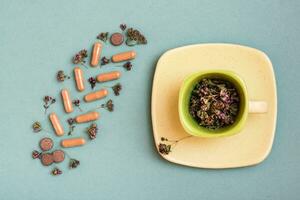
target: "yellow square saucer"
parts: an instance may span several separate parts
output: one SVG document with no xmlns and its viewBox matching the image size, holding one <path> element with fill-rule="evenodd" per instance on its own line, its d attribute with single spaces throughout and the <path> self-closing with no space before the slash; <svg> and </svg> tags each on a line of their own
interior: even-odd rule
<svg viewBox="0 0 300 200">
<path fill-rule="evenodd" d="M 268 112 L 265 114 L 250 114 L 247 120 L 245 128 L 238 134 L 230 137 L 210 138 L 190 137 L 179 142 L 174 146 L 168 155 L 160 155 L 170 162 L 193 167 L 206 168 L 231 168 L 248 166 L 257 164 L 261 162 L 267 157 L 271 150 L 275 133 L 277 112 L 277 104 L 276 83 L 274 74 L 272 64 L 267 55 L 261 51 L 256 49 L 244 46 L 231 44 L 197 44 L 178 48 L 170 50 L 162 55 L 157 64 L 153 82 L 152 95 L 152 103 L 151 108 L 154 139 L 157 150 L 162 136 L 171 140 L 177 140 L 188 135 L 180 124 L 178 113 L 178 95 L 181 84 L 184 78 L 189 74 L 203 70 L 220 69 L 230 70 L 238 74 L 245 81 L 248 91 L 250 100 L 265 100 L 268 104 Z"/>
</svg>

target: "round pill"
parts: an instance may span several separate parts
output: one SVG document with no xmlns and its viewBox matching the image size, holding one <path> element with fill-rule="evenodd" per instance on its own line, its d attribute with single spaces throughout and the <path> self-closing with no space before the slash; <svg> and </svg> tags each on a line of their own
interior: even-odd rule
<svg viewBox="0 0 300 200">
<path fill-rule="evenodd" d="M 120 33 L 113 33 L 110 38 L 110 41 L 112 45 L 117 46 L 121 45 L 123 43 L 124 39 L 123 35 Z"/>
<path fill-rule="evenodd" d="M 41 149 L 44 151 L 48 151 L 48 150 L 52 149 L 53 145 L 53 143 L 52 139 L 48 138 L 45 138 L 41 139 L 39 144 Z"/>
<path fill-rule="evenodd" d="M 53 156 L 51 154 L 47 153 L 43 153 L 41 156 L 41 162 L 44 166 L 48 166 L 52 164 L 53 162 Z"/>
<path fill-rule="evenodd" d="M 53 160 L 56 164 L 57 163 L 64 161 L 65 157 L 65 155 L 64 151 L 60 150 L 56 150 L 52 153 L 53 159 Z"/>
</svg>

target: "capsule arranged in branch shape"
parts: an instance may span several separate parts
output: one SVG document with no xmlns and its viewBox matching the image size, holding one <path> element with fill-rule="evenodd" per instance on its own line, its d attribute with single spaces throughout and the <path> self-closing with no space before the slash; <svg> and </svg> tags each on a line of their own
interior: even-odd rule
<svg viewBox="0 0 300 200">
<path fill-rule="evenodd" d="M 83 72 L 81 68 L 77 67 L 75 67 L 74 70 L 74 74 L 76 85 L 77 90 L 81 92 L 82 91 L 85 89 L 84 82 Z"/>
<path fill-rule="evenodd" d="M 121 62 L 134 59 L 136 56 L 136 52 L 134 51 L 126 51 L 128 52 L 124 52 L 117 54 L 113 55 L 111 59 L 113 63 L 114 62 Z"/>
<path fill-rule="evenodd" d="M 61 141 L 61 146 L 65 148 L 75 147 L 77 146 L 81 146 L 85 144 L 86 142 L 84 138 L 80 137 L 78 138 L 65 139 Z"/>
<path fill-rule="evenodd" d="M 64 134 L 64 130 L 56 114 L 54 112 L 50 114 L 49 117 L 50 120 L 54 130 L 57 136 L 62 136 Z"/>
<path fill-rule="evenodd" d="M 91 66 L 95 67 L 96 66 L 99 64 L 100 57 L 102 49 L 102 44 L 99 42 L 95 42 L 93 48 L 91 60 L 91 63 L 90 61 Z"/>
<path fill-rule="evenodd" d="M 100 114 L 98 112 L 94 111 L 90 112 L 89 112 L 85 114 L 80 115 L 76 117 L 75 118 L 76 123 L 83 123 L 97 120 L 100 116 Z"/>
<path fill-rule="evenodd" d="M 67 89 L 63 89 L 62 88 L 61 93 L 62 98 L 65 111 L 65 112 L 69 113 L 73 112 L 73 108 L 72 103 L 69 92 Z"/>
<path fill-rule="evenodd" d="M 98 82 L 105 82 L 115 80 L 120 78 L 121 77 L 121 73 L 118 71 L 111 71 L 113 72 L 103 73 L 102 73 L 98 75 L 97 76 L 96 78 Z"/>
<path fill-rule="evenodd" d="M 108 90 L 106 89 L 103 89 L 99 90 L 95 92 L 90 93 L 86 95 L 85 94 L 84 100 L 87 102 L 89 102 L 104 98 L 105 97 L 108 95 Z"/>
</svg>

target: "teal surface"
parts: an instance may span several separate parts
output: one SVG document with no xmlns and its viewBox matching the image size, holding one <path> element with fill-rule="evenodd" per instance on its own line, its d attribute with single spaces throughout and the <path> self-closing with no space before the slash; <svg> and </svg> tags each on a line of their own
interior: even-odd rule
<svg viewBox="0 0 300 200">
<path fill-rule="evenodd" d="M 0 13 L 0 58 L 1 62 L 0 95 L 0 200 L 25 199 L 59 199 L 63 200 L 96 199 L 214 199 L 273 199 L 299 199 L 300 161 L 299 151 L 300 141 L 299 129 L 300 97 L 299 89 L 300 37 L 300 0 L 239 1 L 200 1 L 196 0 L 186 1 L 177 0 L 163 1 L 57 1 L 23 1 L 1 0 Z M 268 54 L 273 63 L 278 85 L 278 122 L 275 140 L 271 155 L 262 163 L 253 167 L 225 170 L 208 170 L 185 167 L 170 163 L 162 159 L 156 152 L 152 136 L 150 109 L 151 85 L 156 62 L 161 54 L 169 49 L 185 45 L 210 42 L 222 42 L 242 44 L 263 50 Z M 59 138 L 47 133 L 31 133 L 31 123 L 36 120 L 41 120 L 46 129 L 52 130 L 43 112 L 42 97 L 47 94 L 56 96 L 59 100 L 50 110 L 55 111 L 62 116 L 62 106 L 58 91 L 64 87 L 70 88 L 73 97 L 82 97 L 76 91 L 72 80 L 57 84 L 55 77 L 57 70 L 62 69 L 71 74 L 73 66 L 70 62 L 72 55 L 82 48 L 90 49 L 96 35 L 102 31 L 118 31 L 118 25 L 122 22 L 142 30 L 148 38 L 149 45 L 136 47 L 138 54 L 132 72 L 123 72 L 122 82 L 124 89 L 119 97 L 110 96 L 115 100 L 115 112 L 111 113 L 101 111 L 102 117 L 99 122 L 100 132 L 96 140 L 83 147 L 66 150 L 68 154 L 80 160 L 82 165 L 76 170 L 67 170 L 67 161 L 58 165 L 65 173 L 58 177 L 49 176 L 50 167 L 43 167 L 38 161 L 31 158 L 31 151 L 38 148 L 38 140 L 44 136 L 51 135 L 58 145 Z M 119 68 L 107 67 L 85 70 L 86 78 L 97 73 Z M 108 56 L 128 48 L 123 46 L 119 47 L 104 48 L 103 54 Z M 81 105 L 84 110 L 92 109 L 102 102 Z M 75 136 L 83 135 L 84 125 L 76 127 Z M 68 128 L 65 119 L 79 113 L 78 109 L 74 114 L 63 116 L 65 130 Z"/>
</svg>

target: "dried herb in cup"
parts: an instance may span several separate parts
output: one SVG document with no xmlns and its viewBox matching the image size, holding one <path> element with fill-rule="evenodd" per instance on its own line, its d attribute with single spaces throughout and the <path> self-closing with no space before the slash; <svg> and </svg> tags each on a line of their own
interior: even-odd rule
<svg viewBox="0 0 300 200">
<path fill-rule="evenodd" d="M 197 121 L 199 125 L 211 129 L 217 129 L 225 127 L 233 124 L 238 114 L 239 108 L 240 100 L 237 89 L 235 87 L 232 83 L 226 80 L 214 78 L 212 79 L 203 79 L 197 83 L 192 92 L 189 105 L 189 112 L 192 117 Z"/>
</svg>

